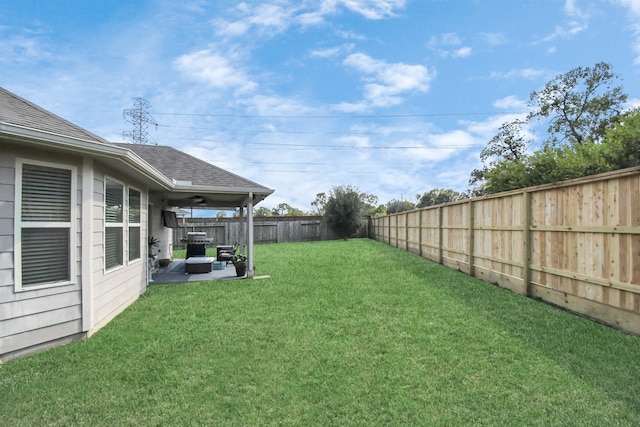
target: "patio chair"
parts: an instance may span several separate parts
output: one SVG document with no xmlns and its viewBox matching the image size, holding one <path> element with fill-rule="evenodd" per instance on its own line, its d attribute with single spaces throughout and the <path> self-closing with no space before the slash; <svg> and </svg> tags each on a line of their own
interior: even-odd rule
<svg viewBox="0 0 640 427">
<path fill-rule="evenodd" d="M 218 247 L 217 249 L 216 260 L 222 262 L 228 263 L 233 261 L 233 259 L 236 254 L 239 247 L 239 243 L 237 242 L 231 247 Z"/>
</svg>

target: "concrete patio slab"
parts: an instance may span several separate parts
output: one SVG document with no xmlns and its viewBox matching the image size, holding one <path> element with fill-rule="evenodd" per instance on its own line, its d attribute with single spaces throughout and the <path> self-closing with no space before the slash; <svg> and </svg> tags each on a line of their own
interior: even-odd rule
<svg viewBox="0 0 640 427">
<path fill-rule="evenodd" d="M 247 276 L 237 277 L 234 265 L 229 263 L 223 270 L 214 270 L 204 273 L 185 273 L 185 259 L 173 260 L 166 268 L 159 268 L 157 272 L 153 274 L 153 281 L 148 283 L 151 285 L 159 284 L 192 282 L 216 280 L 226 280 L 243 279 Z"/>
</svg>

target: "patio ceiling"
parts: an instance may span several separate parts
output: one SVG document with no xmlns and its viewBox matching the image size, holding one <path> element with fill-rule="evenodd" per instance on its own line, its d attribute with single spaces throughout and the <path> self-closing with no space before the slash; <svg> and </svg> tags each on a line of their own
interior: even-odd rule
<svg viewBox="0 0 640 427">
<path fill-rule="evenodd" d="M 250 192 L 246 191 L 230 192 L 223 192 L 210 189 L 212 190 L 204 190 L 188 192 L 169 192 L 164 194 L 168 201 L 168 205 L 181 208 L 208 209 L 233 209 L 246 206 L 250 199 Z M 259 194 L 253 193 L 253 204 L 255 205 L 264 199 L 269 194 Z"/>
</svg>

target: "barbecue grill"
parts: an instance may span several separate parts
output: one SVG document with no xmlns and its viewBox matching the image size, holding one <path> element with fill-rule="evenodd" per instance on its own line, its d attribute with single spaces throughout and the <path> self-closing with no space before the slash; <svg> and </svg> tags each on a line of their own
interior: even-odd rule
<svg viewBox="0 0 640 427">
<path fill-rule="evenodd" d="M 213 238 L 208 238 L 206 234 L 206 232 L 188 232 L 187 235 L 187 243 L 190 244 L 212 244 L 213 242 Z"/>
<path fill-rule="evenodd" d="M 186 242 L 187 240 L 187 249 L 186 258 L 195 257 L 204 257 L 206 254 L 206 250 L 205 245 L 213 243 L 213 238 L 208 238 L 205 232 L 188 232 Z"/>
</svg>

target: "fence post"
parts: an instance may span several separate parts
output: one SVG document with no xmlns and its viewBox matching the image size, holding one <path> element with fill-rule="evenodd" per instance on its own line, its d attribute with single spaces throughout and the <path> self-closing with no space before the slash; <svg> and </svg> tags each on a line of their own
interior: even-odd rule
<svg viewBox="0 0 640 427">
<path fill-rule="evenodd" d="M 422 244 L 422 226 L 423 228 L 422 215 L 423 211 L 421 208 L 418 212 L 419 216 L 418 221 L 418 236 L 419 254 L 422 258 L 423 255 Z"/>
<path fill-rule="evenodd" d="M 469 217 L 468 221 L 469 221 L 468 229 L 469 233 L 468 238 L 469 265 L 469 275 L 473 277 L 474 275 L 474 237 L 475 233 L 474 228 L 474 202 L 470 200 L 469 203 Z"/>
<path fill-rule="evenodd" d="M 391 216 L 389 215 L 385 218 L 387 218 L 388 227 L 387 228 L 387 244 L 390 245 L 391 241 Z"/>
<path fill-rule="evenodd" d="M 532 293 L 531 280 L 531 220 L 532 216 L 531 209 L 531 194 L 528 190 L 523 193 L 523 273 L 523 278 L 525 295 L 530 297 Z"/>
<path fill-rule="evenodd" d="M 405 251 L 409 252 L 409 219 L 408 212 L 405 211 L 404 215 L 405 217 Z"/>
<path fill-rule="evenodd" d="M 438 210 L 438 262 L 439 264 L 443 264 L 443 207 L 439 205 Z"/>
</svg>

